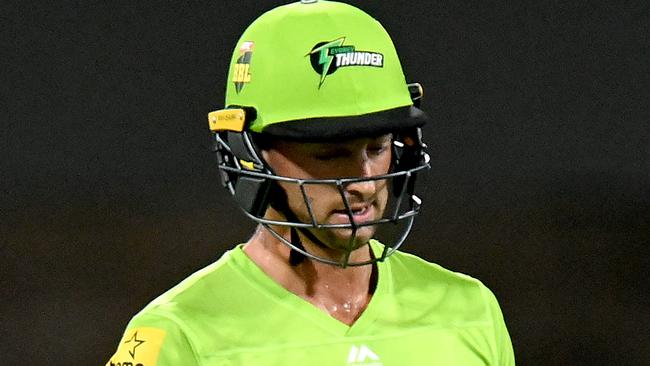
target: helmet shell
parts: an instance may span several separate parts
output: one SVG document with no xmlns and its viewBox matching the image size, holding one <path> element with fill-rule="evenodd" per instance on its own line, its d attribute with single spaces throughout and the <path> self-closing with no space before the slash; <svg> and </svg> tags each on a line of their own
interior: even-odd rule
<svg viewBox="0 0 650 366">
<path fill-rule="evenodd" d="M 231 59 L 225 101 L 226 107 L 236 106 L 253 107 L 256 111 L 256 117 L 247 128 L 254 132 L 262 132 L 271 125 L 289 121 L 305 120 L 316 123 L 323 118 L 359 116 L 413 105 L 393 41 L 381 24 L 365 12 L 348 4 L 326 1 L 309 2 L 297 2 L 275 8 L 263 14 L 248 27 L 239 40 Z"/>
</svg>

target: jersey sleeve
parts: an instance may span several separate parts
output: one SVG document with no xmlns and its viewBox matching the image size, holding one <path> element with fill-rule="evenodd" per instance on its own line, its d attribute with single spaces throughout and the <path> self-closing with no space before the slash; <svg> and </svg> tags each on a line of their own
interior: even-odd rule
<svg viewBox="0 0 650 366">
<path fill-rule="evenodd" d="M 152 366 L 171 366 L 176 365 L 197 366 L 198 363 L 191 343 L 177 322 L 162 315 L 148 314 L 139 314 L 131 320 L 127 327 L 115 353 L 106 364 L 106 366 L 131 365 Z"/>
<path fill-rule="evenodd" d="M 495 296 L 487 287 L 483 286 L 484 292 L 484 297 L 487 301 L 493 324 L 495 344 L 495 354 L 494 365 L 503 366 L 514 366 L 515 362 L 514 353 L 511 341 L 504 319 L 501 309 Z"/>
</svg>

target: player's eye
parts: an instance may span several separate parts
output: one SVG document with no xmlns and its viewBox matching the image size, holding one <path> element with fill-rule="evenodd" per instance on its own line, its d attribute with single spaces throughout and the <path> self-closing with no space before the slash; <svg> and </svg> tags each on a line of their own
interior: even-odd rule
<svg viewBox="0 0 650 366">
<path fill-rule="evenodd" d="M 391 146 L 391 142 L 390 141 L 383 143 L 379 144 L 375 144 L 369 145 L 367 149 L 370 154 L 374 155 L 378 155 L 383 153 L 387 151 Z"/>
</svg>

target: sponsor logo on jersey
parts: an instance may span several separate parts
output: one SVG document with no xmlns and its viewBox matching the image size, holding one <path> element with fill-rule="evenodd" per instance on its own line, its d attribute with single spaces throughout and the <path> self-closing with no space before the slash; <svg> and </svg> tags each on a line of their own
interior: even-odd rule
<svg viewBox="0 0 650 366">
<path fill-rule="evenodd" d="M 382 366 L 383 364 L 380 360 L 379 356 L 372 351 L 368 346 L 364 345 L 357 346 L 353 344 L 348 354 L 347 363 L 350 366 Z"/>
<path fill-rule="evenodd" d="M 325 41 L 316 44 L 308 54 L 312 66 L 315 71 L 320 74 L 319 89 L 323 84 L 327 76 L 344 67 L 358 66 L 373 67 L 383 67 L 384 58 L 383 54 L 377 52 L 357 50 L 354 45 L 344 45 L 345 37 L 341 37 L 332 41 Z"/>
<path fill-rule="evenodd" d="M 155 366 L 165 333 L 163 330 L 155 328 L 136 328 L 126 332 L 120 343 L 116 352 L 107 363 L 106 366 Z"/>
<path fill-rule="evenodd" d="M 232 81 L 234 82 L 236 91 L 239 94 L 244 87 L 247 82 L 248 84 L 251 80 L 250 65 L 252 58 L 254 46 L 254 42 L 248 41 L 244 41 L 240 47 L 239 52 L 239 56 L 234 66 L 233 70 Z"/>
</svg>

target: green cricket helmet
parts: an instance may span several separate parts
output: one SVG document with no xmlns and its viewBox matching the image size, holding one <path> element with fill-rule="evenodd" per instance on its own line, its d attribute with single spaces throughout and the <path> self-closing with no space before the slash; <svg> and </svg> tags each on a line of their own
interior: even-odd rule
<svg viewBox="0 0 650 366">
<path fill-rule="evenodd" d="M 423 93 L 420 84 L 407 84 L 392 40 L 379 22 L 359 9 L 343 3 L 315 0 L 302 1 L 278 7 L 263 14 L 248 27 L 238 42 L 231 60 L 226 93 L 226 109 L 211 112 L 208 117 L 223 183 L 249 217 L 265 227 L 280 240 L 291 247 L 293 254 L 340 266 L 362 265 L 382 260 L 395 251 L 404 241 L 420 208 L 420 200 L 415 193 L 415 180 L 417 173 L 430 167 L 420 129 L 429 118 L 418 107 Z M 277 175 L 263 159 L 257 142 L 262 138 L 278 138 L 302 141 L 338 141 L 363 136 L 375 136 L 393 133 L 393 162 L 391 171 L 384 175 L 369 177 L 344 177 L 333 179 L 296 179 Z M 351 183 L 368 180 L 389 182 L 393 194 L 383 218 L 369 222 L 355 223 L 345 187 Z M 373 260 L 361 263 L 351 263 L 348 258 L 356 243 L 356 232 L 361 226 L 402 226 L 394 241 L 383 240 L 385 251 Z M 331 185 L 336 187 L 348 212 L 349 224 L 331 224 L 317 221 L 312 212 L 317 200 L 308 194 L 308 187 L 317 184 Z M 300 242 L 298 230 L 315 243 L 322 244 L 311 231 L 338 229 L 352 229 L 348 250 L 339 260 L 318 257 L 306 251 Z M 300 186 L 311 218 L 308 222 L 301 222 L 288 206 L 279 181 Z M 286 221 L 269 220 L 264 217 L 269 204 L 285 215 Z M 288 240 L 278 233 L 276 226 L 291 226 L 292 239 Z"/>
</svg>

